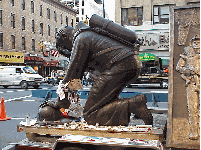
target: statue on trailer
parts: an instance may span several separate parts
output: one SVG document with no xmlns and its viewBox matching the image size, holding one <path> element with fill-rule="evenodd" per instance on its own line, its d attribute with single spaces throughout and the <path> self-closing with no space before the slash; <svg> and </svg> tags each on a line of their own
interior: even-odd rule
<svg viewBox="0 0 201 150">
<path fill-rule="evenodd" d="M 200 85 L 200 40 L 199 35 L 196 35 L 195 38 L 191 39 L 189 46 L 185 47 L 184 49 L 184 53 L 182 54 L 180 54 L 180 58 L 177 64 L 176 69 L 180 74 L 181 72 L 181 77 L 186 81 L 185 85 L 186 89 L 187 97 L 188 115 L 190 127 L 191 133 L 190 131 L 189 137 L 191 140 L 195 140 L 199 138 L 198 130 L 199 126 L 199 105 Z"/>
<path fill-rule="evenodd" d="M 153 117 L 146 105 L 147 101 L 146 96 L 142 94 L 129 98 L 119 98 L 120 94 L 127 84 L 136 80 L 137 79 L 141 69 L 141 63 L 138 56 L 139 47 L 137 43 L 138 41 L 135 33 L 123 27 L 101 17 L 97 15 L 93 15 L 89 22 L 89 26 L 82 22 L 78 23 L 75 28 L 66 26 L 61 28 L 56 35 L 56 42 L 58 51 L 62 54 L 65 55 L 64 49 L 72 50 L 71 61 L 67 71 L 67 73 L 62 82 L 58 87 L 58 101 L 60 102 L 68 100 L 65 88 L 66 86 L 68 91 L 71 90 L 78 91 L 81 87 L 79 80 L 83 77 L 84 72 L 89 71 L 94 81 L 91 90 L 84 107 L 83 115 L 88 124 L 96 125 L 95 124 L 112 126 L 117 125 L 128 125 L 131 113 L 135 114 L 136 118 L 140 118 L 148 125 L 153 123 Z M 53 107 L 58 107 L 54 104 L 49 104 Z M 74 85 L 74 89 L 70 88 Z M 69 107 L 69 104 L 64 107 Z"/>
</svg>

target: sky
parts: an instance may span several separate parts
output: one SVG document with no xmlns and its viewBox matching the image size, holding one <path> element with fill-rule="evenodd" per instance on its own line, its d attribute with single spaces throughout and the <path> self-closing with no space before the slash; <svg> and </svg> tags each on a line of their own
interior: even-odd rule
<svg viewBox="0 0 201 150">
<path fill-rule="evenodd" d="M 104 0 L 104 4 L 106 13 L 108 13 L 109 17 L 110 18 L 106 18 L 111 20 L 114 21 L 115 21 L 115 0 Z"/>
</svg>

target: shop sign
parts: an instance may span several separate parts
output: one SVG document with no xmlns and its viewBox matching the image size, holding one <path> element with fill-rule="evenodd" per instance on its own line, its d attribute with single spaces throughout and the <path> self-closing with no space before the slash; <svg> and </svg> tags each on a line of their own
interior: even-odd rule
<svg viewBox="0 0 201 150">
<path fill-rule="evenodd" d="M 37 54 L 30 54 L 30 56 L 35 56 L 35 57 L 39 55 Z"/>
<path fill-rule="evenodd" d="M 1 51 L 0 54 L 0 62 L 11 63 L 24 63 L 24 53 L 18 52 L 7 52 Z"/>
<path fill-rule="evenodd" d="M 30 60 L 43 61 L 43 58 L 37 57 L 24 57 L 24 60 Z"/>
<path fill-rule="evenodd" d="M 155 55 L 150 53 L 143 53 L 138 55 L 141 61 L 146 61 L 155 60 Z"/>
<path fill-rule="evenodd" d="M 154 50 L 169 50 L 169 32 L 165 31 L 166 32 L 160 32 L 148 31 L 150 32 L 146 32 L 140 33 L 142 32 L 137 32 L 138 40 L 139 38 L 141 42 L 140 47 L 140 51 L 153 49 Z"/>
<path fill-rule="evenodd" d="M 59 61 L 44 61 L 43 64 L 43 66 L 54 66 L 59 67 Z"/>
</svg>

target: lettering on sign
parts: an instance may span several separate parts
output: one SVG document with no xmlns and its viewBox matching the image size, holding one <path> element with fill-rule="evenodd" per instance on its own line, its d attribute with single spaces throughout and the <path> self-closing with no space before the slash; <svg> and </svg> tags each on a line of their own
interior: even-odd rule
<svg viewBox="0 0 201 150">
<path fill-rule="evenodd" d="M 149 49 L 160 50 L 169 50 L 169 32 L 164 32 L 166 33 L 148 33 L 138 34 L 138 37 L 141 42 L 140 47 L 141 50 Z"/>
</svg>

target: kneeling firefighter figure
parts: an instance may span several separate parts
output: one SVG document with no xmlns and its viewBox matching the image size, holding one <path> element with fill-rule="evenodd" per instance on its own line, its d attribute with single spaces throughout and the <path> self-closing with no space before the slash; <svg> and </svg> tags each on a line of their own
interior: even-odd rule
<svg viewBox="0 0 201 150">
<path fill-rule="evenodd" d="M 131 113 L 134 113 L 136 117 L 142 119 L 145 124 L 153 124 L 153 117 L 146 105 L 147 101 L 145 94 L 140 94 L 130 98 L 119 98 L 120 94 L 127 84 L 136 80 L 137 79 L 141 69 L 141 63 L 138 56 L 138 51 L 139 49 L 137 37 L 134 32 L 101 17 L 97 15 L 93 15 L 89 22 L 89 26 L 82 22 L 78 23 L 75 28 L 67 26 L 61 28 L 56 35 L 56 40 L 57 48 L 60 54 L 66 55 L 65 49 L 72 50 L 71 61 L 67 71 L 67 73 L 59 87 L 60 88 L 66 84 L 74 84 L 74 79 L 81 79 L 86 71 L 90 72 L 94 82 L 91 88 L 90 93 L 85 104 L 83 113 L 85 121 L 89 124 L 95 125 L 95 124 L 112 126 L 117 125 L 128 125 L 130 120 Z M 67 98 L 66 92 L 64 90 L 63 94 L 59 94 L 58 101 L 50 106 L 56 108 L 60 108 L 62 107 L 67 108 L 71 105 Z"/>
</svg>

